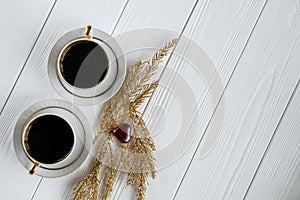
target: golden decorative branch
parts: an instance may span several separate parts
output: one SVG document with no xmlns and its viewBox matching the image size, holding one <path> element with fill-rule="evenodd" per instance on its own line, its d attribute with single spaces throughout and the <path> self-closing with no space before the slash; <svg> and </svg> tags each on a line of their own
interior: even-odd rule
<svg viewBox="0 0 300 200">
<path fill-rule="evenodd" d="M 155 145 L 147 127 L 140 112 L 138 112 L 138 107 L 143 104 L 145 100 L 151 96 L 158 85 L 158 81 L 148 83 L 157 70 L 159 65 L 168 53 L 177 44 L 177 39 L 173 39 L 162 48 L 157 51 L 153 56 L 151 60 L 143 62 L 139 59 L 132 68 L 127 71 L 127 75 L 122 87 L 115 96 L 108 101 L 101 118 L 98 131 L 93 141 L 94 144 L 98 142 L 103 135 L 104 140 L 95 159 L 92 171 L 82 180 L 78 183 L 71 200 L 97 200 L 99 193 L 99 175 L 102 169 L 105 174 L 105 184 L 102 193 L 102 200 L 108 200 L 112 191 L 117 178 L 117 174 L 127 172 L 127 178 L 126 185 L 135 186 L 137 200 L 144 200 L 148 182 L 147 179 L 149 175 L 154 179 L 156 175 L 155 159 L 153 153 L 155 150 Z M 115 143 L 114 136 L 119 139 L 119 142 Z M 119 146 L 113 150 L 112 144 Z"/>
<path fill-rule="evenodd" d="M 110 167 L 106 167 L 106 182 L 103 192 L 102 196 L 102 200 L 108 200 L 111 192 L 112 192 L 113 188 L 116 178 L 117 173 L 116 169 L 114 169 Z"/>
<path fill-rule="evenodd" d="M 84 179 L 79 182 L 77 187 L 74 191 L 72 198 L 72 200 L 81 200 L 83 199 L 96 200 L 98 199 L 99 185 L 99 181 L 98 177 L 101 169 L 102 164 L 100 161 L 96 160 L 95 159 L 94 165 L 92 170 Z"/>
</svg>

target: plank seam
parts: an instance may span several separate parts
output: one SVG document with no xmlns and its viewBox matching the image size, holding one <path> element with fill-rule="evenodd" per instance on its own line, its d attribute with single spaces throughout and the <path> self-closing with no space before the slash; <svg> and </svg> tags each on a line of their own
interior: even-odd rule
<svg viewBox="0 0 300 200">
<path fill-rule="evenodd" d="M 184 31 L 185 31 L 186 28 L 190 19 L 191 19 L 192 15 L 194 12 L 199 1 L 200 0 L 196 0 L 196 1 L 190 13 L 188 18 L 185 23 L 180 33 L 179 34 L 178 39 L 178 43 L 179 43 Z M 156 80 L 160 81 L 170 61 L 173 54 L 173 51 L 175 51 L 177 45 L 175 45 L 174 49 L 170 54 L 170 55 L 167 60 L 166 63 L 163 68 L 161 74 L 160 74 L 158 79 Z M 145 112 L 147 109 L 150 103 L 152 98 L 153 98 L 153 94 L 151 97 L 150 95 L 148 102 L 147 102 L 142 114 L 143 116 L 145 113 Z"/>
<path fill-rule="evenodd" d="M 204 133 L 201 137 L 199 142 L 194 152 L 190 161 L 182 178 L 179 184 L 173 197 L 173 199 L 175 199 L 182 184 L 193 161 L 203 139 L 206 134 L 206 133 L 214 115 L 221 101 L 221 100 L 224 96 L 226 90 L 228 86 L 231 79 L 232 79 L 233 75 L 236 70 L 237 67 L 240 62 L 241 59 L 244 54 L 246 48 L 248 44 L 255 29 L 267 4 L 268 0 L 266 0 L 257 18 L 245 44 L 239 57 L 232 72 L 231 73 L 229 78 L 219 99 L 208 122 L 205 128 Z"/>
<path fill-rule="evenodd" d="M 127 0 L 123 8 L 117 21 L 112 31 L 111 35 L 113 35 L 116 29 L 118 24 L 119 24 L 121 17 L 122 17 L 125 10 L 129 2 L 129 0 Z"/>
<path fill-rule="evenodd" d="M 127 0 L 124 6 L 123 7 L 121 12 L 111 33 L 112 36 L 113 34 L 114 33 L 119 22 L 128 4 L 129 0 Z M 44 178 L 41 178 L 37 186 L 36 187 L 34 192 L 31 198 L 31 200 L 33 200 L 35 195 L 36 194 L 43 179 Z M 52 8 L 51 11 L 52 13 Z M 1 116 L 1 112 L 0 114 Z M 26 63 L 25 64 L 26 66 Z"/>
<path fill-rule="evenodd" d="M 199 0 L 196 0 L 188 17 L 184 24 L 182 29 L 181 30 L 178 37 L 178 42 L 179 42 L 181 37 L 187 26 L 189 21 L 191 18 L 195 10 L 197 5 L 198 5 Z M 162 71 L 157 80 L 160 81 L 164 72 L 166 69 L 170 61 L 174 51 L 175 51 L 177 45 L 175 45 L 174 50 L 172 51 L 167 59 L 166 63 L 163 67 Z M 146 104 L 142 113 L 142 117 L 144 115 L 150 103 L 152 98 L 153 98 L 153 95 L 151 95 L 148 100 Z M 112 195 L 112 199 L 116 199 L 117 193 L 115 193 L 113 197 Z M 119 184 L 116 190 L 120 190 L 119 189 L 121 186 L 121 184 Z M 123 178 L 119 178 L 118 180 L 122 179 Z"/>
<path fill-rule="evenodd" d="M 294 98 L 295 94 L 299 87 L 300 80 L 299 79 L 295 87 L 294 88 L 292 93 L 289 99 L 279 120 L 268 144 L 264 152 L 262 158 L 261 156 L 260 162 L 259 162 L 254 174 L 248 187 L 243 197 L 243 200 L 245 200 L 246 199 L 250 189 L 252 187 L 253 181 L 254 181 L 257 174 L 265 157 L 267 154 L 277 132 L 280 125 L 291 103 L 293 98 Z"/>
<path fill-rule="evenodd" d="M 29 52 L 28 56 L 27 56 L 25 61 L 18 75 L 17 76 L 16 80 L 15 80 L 13 85 L 8 95 L 0 112 L 0 116 L 1 116 L 10 98 L 13 91 L 14 90 L 17 83 L 27 63 L 32 53 L 43 30 L 53 10 L 57 2 L 57 0 L 55 0 L 45 20 L 36 38 L 32 47 Z"/>
<path fill-rule="evenodd" d="M 34 197 L 38 189 L 38 188 L 40 185 L 43 179 L 44 178 L 40 178 L 40 179 L 36 188 L 33 193 L 31 198 L 29 199 L 33 200 Z"/>
</svg>

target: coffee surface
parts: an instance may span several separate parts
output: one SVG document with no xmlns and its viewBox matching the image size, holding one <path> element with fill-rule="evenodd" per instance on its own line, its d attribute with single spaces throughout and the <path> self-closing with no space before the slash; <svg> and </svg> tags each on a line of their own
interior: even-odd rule
<svg viewBox="0 0 300 200">
<path fill-rule="evenodd" d="M 95 86 L 101 82 L 105 77 L 107 73 L 109 62 L 107 55 L 103 48 L 96 43 L 92 41 L 78 41 L 73 43 L 66 51 L 63 56 L 61 60 L 61 68 L 62 74 L 64 78 L 67 82 L 73 86 L 80 88 L 90 88 Z"/>
<path fill-rule="evenodd" d="M 33 121 L 29 127 L 29 128 L 25 142 L 28 152 L 36 161 L 47 164 L 52 164 L 58 162 L 63 159 L 69 154 L 72 149 L 74 142 L 74 137 L 72 129 L 68 123 L 63 119 L 57 116 L 53 115 L 46 115 L 38 118 Z"/>
</svg>

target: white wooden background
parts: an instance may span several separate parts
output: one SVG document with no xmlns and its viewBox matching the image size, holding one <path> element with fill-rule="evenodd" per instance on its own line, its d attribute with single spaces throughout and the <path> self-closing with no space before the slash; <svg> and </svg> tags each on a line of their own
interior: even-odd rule
<svg viewBox="0 0 300 200">
<path fill-rule="evenodd" d="M 135 29 L 154 28 L 171 30 L 175 34 L 167 36 L 150 38 L 154 46 L 160 46 L 168 40 L 181 34 L 190 38 L 205 50 L 216 67 L 224 88 L 217 88 L 217 104 L 212 104 L 208 89 L 195 80 L 190 80 L 190 65 L 173 56 L 169 57 L 167 67 L 187 79 L 197 98 L 199 116 L 187 130 L 195 135 L 187 150 L 171 164 L 160 167 L 157 180 L 151 181 L 147 193 L 147 199 L 238 199 L 300 199 L 300 53 L 300 0 L 163 0 L 84 0 L 13 1 L 3 0 L 0 3 L 0 75 L 0 199 L 25 200 L 29 199 L 44 200 L 64 200 L 69 199 L 76 182 L 87 173 L 88 161 L 75 172 L 62 178 L 48 179 L 28 175 L 15 156 L 12 143 L 12 134 L 15 122 L 23 110 L 37 101 L 53 98 L 60 98 L 52 88 L 47 76 L 47 59 L 53 45 L 65 32 L 90 24 L 115 36 Z M 160 86 L 149 103 L 150 107 L 165 106 L 174 98 Z M 132 190 L 124 188 L 124 180 L 120 176 L 111 199 L 135 199 Z M 168 145 L 170 141 L 170 129 L 164 129 L 154 139 L 158 147 Z M 80 107 L 91 122 L 91 127 L 96 128 L 97 115 L 92 107 Z M 224 111 L 224 121 L 219 135 L 211 135 L 211 129 L 219 124 L 218 114 Z M 160 113 L 145 110 L 145 118 L 150 124 Z M 136 47 L 149 41 L 149 35 L 141 35 L 134 42 Z M 161 74 L 162 79 L 171 89 L 174 84 L 172 77 Z M 169 127 L 177 123 L 167 109 L 165 113 Z M 133 48 L 129 41 L 119 41 L 123 49 Z M 218 80 L 213 75 L 208 81 L 208 85 L 216 85 Z M 193 54 L 193 49 L 187 49 L 183 54 L 188 57 Z M 220 102 L 225 102 L 224 108 Z M 164 160 L 158 160 L 159 164 Z"/>
</svg>

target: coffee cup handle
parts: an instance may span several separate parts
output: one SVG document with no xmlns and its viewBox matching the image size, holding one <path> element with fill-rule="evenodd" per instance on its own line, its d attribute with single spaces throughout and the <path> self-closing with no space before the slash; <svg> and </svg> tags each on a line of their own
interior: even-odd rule
<svg viewBox="0 0 300 200">
<path fill-rule="evenodd" d="M 34 174 L 36 170 L 39 166 L 39 163 L 35 162 L 34 163 L 32 167 L 29 171 L 29 174 L 32 175 Z"/>
<path fill-rule="evenodd" d="M 86 38 L 89 39 L 91 38 L 91 32 L 92 26 L 90 25 L 89 24 L 86 28 Z"/>
</svg>

